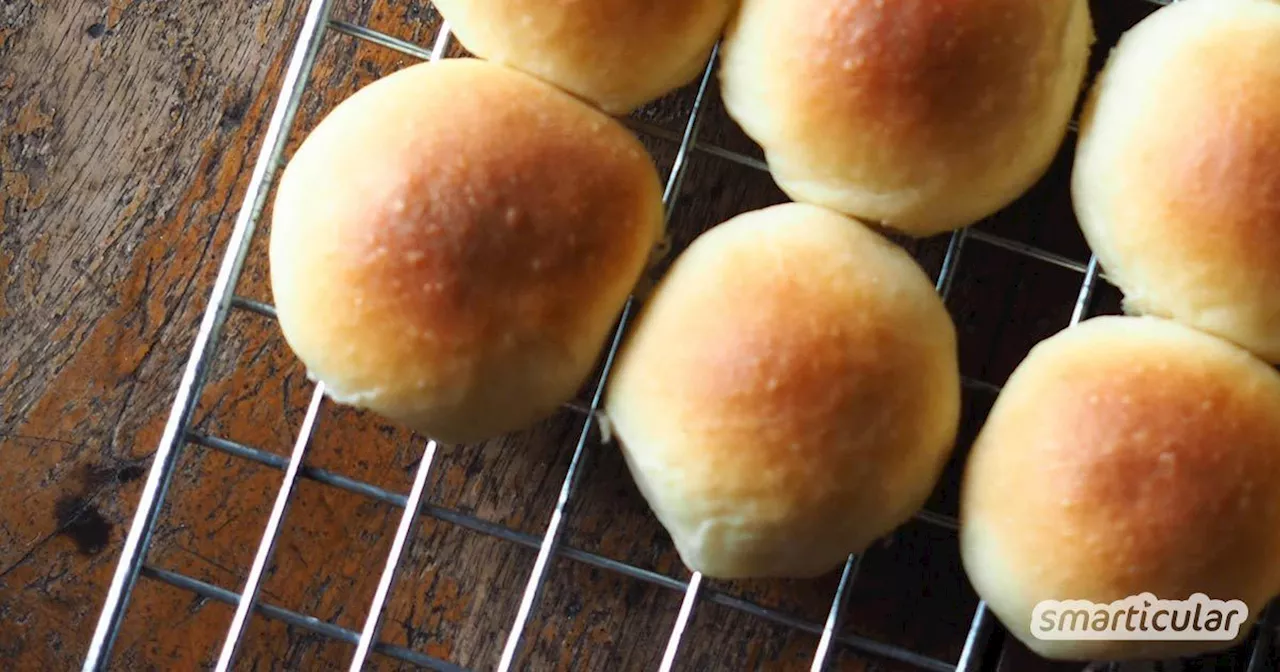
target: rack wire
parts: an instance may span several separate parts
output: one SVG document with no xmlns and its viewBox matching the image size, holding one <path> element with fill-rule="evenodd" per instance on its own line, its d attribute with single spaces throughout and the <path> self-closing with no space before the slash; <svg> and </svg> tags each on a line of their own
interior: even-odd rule
<svg viewBox="0 0 1280 672">
<path fill-rule="evenodd" d="M 248 621 L 254 613 L 357 647 L 349 669 L 362 670 L 371 652 L 443 672 L 463 671 L 459 665 L 379 640 L 384 608 L 420 516 L 427 516 L 538 551 L 497 665 L 499 672 L 512 670 L 522 650 L 530 617 L 539 603 L 553 558 L 566 558 L 684 594 L 658 669 L 671 670 L 678 661 L 692 615 L 704 602 L 718 604 L 782 626 L 819 636 L 810 667 L 815 672 L 828 669 L 839 645 L 936 672 L 973 672 L 993 666 L 999 625 L 982 602 L 977 605 L 958 661 L 945 661 L 902 647 L 842 631 L 844 610 L 861 568 L 862 556 L 850 556 L 844 566 L 824 622 L 815 623 L 705 587 L 700 573 L 684 581 L 563 544 L 566 518 L 583 473 L 583 462 L 609 373 L 636 304 L 629 299 L 619 317 L 589 404 L 569 406 L 582 415 L 581 429 L 548 524 L 541 536 L 529 535 L 486 520 L 424 502 L 424 492 L 438 446 L 426 440 L 410 492 L 402 494 L 305 464 L 319 411 L 324 401 L 324 385 L 316 385 L 289 458 L 193 430 L 191 418 L 229 314 L 240 310 L 275 320 L 273 306 L 234 294 L 252 238 L 280 164 L 283 151 L 326 33 L 339 34 L 392 49 L 415 59 L 436 60 L 444 57 L 450 44 L 449 26 L 443 22 L 430 48 L 331 17 L 332 0 L 309 1 L 270 121 L 222 262 L 111 583 L 82 669 L 90 671 L 106 670 L 138 577 L 145 577 L 236 608 L 217 663 L 218 671 L 232 669 Z M 363 627 L 359 632 L 260 601 L 260 587 L 297 485 L 302 478 L 404 509 Z M 244 586 L 238 592 L 148 564 L 147 552 L 184 443 L 191 443 L 284 471 L 284 477 Z M 1101 276 L 1096 256 L 1083 263 L 1032 245 L 970 227 L 951 234 L 935 285 L 944 300 L 949 297 L 966 245 L 985 244 L 1079 273 L 1082 277 L 1069 324 L 1076 324 L 1087 316 Z M 679 144 L 663 195 L 668 223 L 677 206 L 691 153 L 697 152 L 766 172 L 763 161 L 698 139 L 718 53 L 717 46 L 698 81 L 693 104 L 679 135 L 635 119 L 625 120 L 635 130 Z M 1264 672 L 1274 643 L 1271 628 L 1276 608 L 1262 617 L 1247 672 Z M 917 520 L 953 532 L 958 522 L 949 516 L 923 510 Z M 965 377 L 965 387 L 998 393 L 999 385 Z M 1167 5 L 1171 0 L 1128 0 L 1153 5 Z"/>
</svg>

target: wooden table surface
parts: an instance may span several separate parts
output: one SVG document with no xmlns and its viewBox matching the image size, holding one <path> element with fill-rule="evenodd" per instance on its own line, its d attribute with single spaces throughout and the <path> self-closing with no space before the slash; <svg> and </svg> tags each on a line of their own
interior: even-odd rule
<svg viewBox="0 0 1280 672">
<path fill-rule="evenodd" d="M 158 2 L 21 0 L 0 3 L 0 448 L 0 658 L 8 669 L 73 670 L 83 657 L 246 185 L 305 2 L 296 0 Z M 583 423 L 583 414 L 569 410 L 533 429 L 483 445 L 443 449 L 432 466 L 427 498 L 447 519 L 423 515 L 388 607 L 383 640 L 478 669 L 492 668 L 508 630 Z M 401 510 L 362 495 L 303 480 L 262 591 L 263 601 L 357 631 L 362 624 Z M 683 593 L 564 557 L 553 561 L 545 594 L 529 625 L 521 669 L 654 669 Z M 232 590 L 242 586 L 282 475 L 272 467 L 188 442 L 160 519 L 147 564 Z M 852 592 L 841 633 L 908 648 L 945 662 L 957 660 L 976 601 L 961 572 L 953 530 L 916 522 L 868 552 Z M 964 374 L 999 385 L 1031 345 L 1065 326 L 1081 274 L 974 239 L 965 249 L 950 303 L 960 328 Z M 193 422 L 200 433 L 287 456 L 312 389 L 269 318 L 233 312 Z M 811 624 L 822 624 L 839 574 L 814 581 L 714 583 L 695 613 L 680 670 L 807 669 L 817 636 L 733 608 L 735 598 L 779 610 Z M 689 576 L 635 491 L 615 449 L 589 436 L 583 478 L 568 509 L 567 545 L 684 582 Z M 231 606 L 143 577 L 136 588 L 114 658 L 114 669 L 196 670 L 211 663 L 231 618 Z M 396 492 L 407 492 L 425 442 L 377 418 L 326 404 L 308 464 Z M 733 214 L 784 200 L 766 173 L 696 150 L 677 204 L 673 226 L 678 245 Z M 1039 246 L 1080 264 L 1089 257 L 1071 218 L 1064 184 L 1070 146 L 1037 190 L 979 230 Z M 291 146 L 332 106 L 363 84 L 415 61 L 387 49 L 330 34 L 304 101 Z M 354 647 L 258 615 L 247 632 L 240 669 L 344 669 Z M 428 45 L 439 22 L 427 2 L 415 0 L 344 0 L 333 16 Z M 643 135 L 665 175 L 693 97 L 689 88 L 640 114 L 656 131 Z M 699 140 L 757 157 L 758 152 L 726 118 L 713 89 Z M 268 303 L 264 220 L 237 292 Z M 1137 0 L 1094 3 L 1104 41 L 1149 10 Z M 916 669 L 842 646 L 837 663 L 847 671 Z M 994 395 L 980 386 L 966 389 L 966 438 L 979 425 Z M 929 273 L 937 274 L 948 241 L 944 237 L 910 244 Z M 1033 663 L 1024 650 L 1008 645 L 1000 670 L 1079 669 Z M 955 514 L 954 466 L 930 508 Z M 1115 312 L 1116 294 L 1103 290 L 1096 310 Z M 402 669 L 400 663 L 374 655 L 374 669 Z"/>
</svg>

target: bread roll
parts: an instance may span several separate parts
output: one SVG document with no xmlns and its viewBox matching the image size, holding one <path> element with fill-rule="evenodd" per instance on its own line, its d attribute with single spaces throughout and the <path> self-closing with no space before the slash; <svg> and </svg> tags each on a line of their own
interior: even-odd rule
<svg viewBox="0 0 1280 672">
<path fill-rule="evenodd" d="M 924 273 L 905 252 L 857 222 L 814 206 L 787 204 L 739 216 L 703 234 L 679 258 L 654 291 L 617 358 L 607 392 L 606 409 L 636 482 L 688 566 L 713 578 L 811 577 L 825 573 L 908 519 L 925 503 L 947 459 L 957 431 L 960 393 L 955 335 L 949 314 Z"/>
<path fill-rule="evenodd" d="M 1165 316 L 1236 342 L 1273 363 L 1280 363 L 1280 3 L 1268 0 L 1184 0 L 1155 12 L 1124 35 L 1094 87 L 1083 122 L 1072 187 L 1076 209 L 1084 232 L 1111 281 L 1124 291 L 1129 312 Z"/>
<path fill-rule="evenodd" d="M 594 103 L 613 114 L 623 114 L 694 80 L 703 69 L 737 0 L 483 0 L 436 0 L 435 4 L 462 44 L 477 56 L 526 71 Z"/>
<path fill-rule="evenodd" d="M 620 311 L 663 233 L 661 187 L 656 169 L 642 145 L 612 118 L 531 77 L 477 60 L 448 60 L 408 68 L 369 85 L 341 104 L 308 137 L 286 168 L 276 201 L 270 243 L 271 283 L 287 342 L 336 401 L 370 409 L 447 443 L 471 442 L 526 427 L 572 397 L 590 373 Z"/>
<path fill-rule="evenodd" d="M 1099 605 L 1148 593 L 1161 600 L 1185 600 L 1198 592 L 1214 600 L 1244 602 L 1250 622 L 1280 589 L 1280 374 L 1233 344 L 1173 322 L 1151 317 L 1102 317 L 1072 327 L 1035 347 L 1005 385 L 971 451 L 962 488 L 960 545 L 965 569 L 975 588 L 1006 627 L 1032 650 L 1050 659 L 1109 660 L 1168 658 L 1211 652 L 1233 642 L 1049 641 L 1033 635 L 1033 609 L 1042 600 L 1086 600 Z M 1238 613 L 1239 640 L 1249 633 L 1248 622 Z M 1173 626 L 1153 615 L 1147 633 L 1158 624 Z"/>
<path fill-rule="evenodd" d="M 1093 34 L 1087 0 L 898 0 L 747 0 L 729 25 L 722 50 L 722 91 L 728 112 L 763 148 L 776 182 L 795 200 L 824 206 L 913 235 L 923 236 L 959 228 L 994 213 L 1029 189 L 1046 171 L 1063 140 L 1083 82 Z"/>
</svg>

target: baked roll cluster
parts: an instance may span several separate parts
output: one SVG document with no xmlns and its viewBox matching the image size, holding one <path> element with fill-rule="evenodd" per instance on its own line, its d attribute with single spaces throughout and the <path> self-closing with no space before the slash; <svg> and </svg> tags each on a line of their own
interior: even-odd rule
<svg viewBox="0 0 1280 672">
<path fill-rule="evenodd" d="M 1182 0 L 1154 12 L 1123 35 L 1086 97 L 1073 173 L 1072 196 L 1080 224 L 1108 279 L 1124 293 L 1127 316 L 1091 319 L 1050 339 L 1031 352 L 1004 389 L 972 450 L 963 487 L 961 546 L 969 578 L 1004 625 L 1030 648 L 1050 658 L 1119 660 L 1176 657 L 1223 649 L 1244 640 L 1262 610 L 1280 591 L 1280 376 L 1271 365 L 1280 361 L 1280 3 L 1269 0 Z M 1046 599 L 1105 604 L 1144 595 L 1166 600 L 1206 599 L 1241 605 L 1232 629 L 1184 637 L 1056 640 L 1035 635 L 1034 607 Z M 1145 635 L 1162 635 L 1154 621 Z M 1162 621 L 1165 635 L 1177 622 Z"/>
<path fill-rule="evenodd" d="M 311 133 L 284 172 L 275 204 L 270 256 L 275 301 L 287 342 L 334 400 L 376 412 L 446 443 L 472 443 L 526 428 L 568 401 L 592 373 L 629 296 L 639 303 L 605 387 L 604 409 L 635 481 L 688 567 L 714 578 L 811 577 L 826 573 L 901 525 L 921 509 L 954 451 L 961 413 L 957 331 L 930 278 L 886 233 L 923 237 L 968 227 L 1024 195 L 1064 145 L 1073 111 L 1084 102 L 1071 190 L 1081 227 L 1133 316 L 1090 319 L 1036 346 L 1004 388 L 965 465 L 959 543 L 971 582 L 1009 630 L 1046 657 L 1119 659 L 1200 652 L 1225 642 L 1050 642 L 1033 636 L 1035 604 L 1048 599 L 1119 600 L 1142 592 L 1179 600 L 1196 593 L 1248 603 L 1252 618 L 1280 589 L 1280 376 L 1266 363 L 1280 361 L 1280 4 L 1271 0 L 1186 0 L 1157 11 L 1126 34 L 1086 96 L 1084 89 L 1094 36 L 1087 0 L 696 0 L 689 2 L 440 0 L 435 4 L 473 57 L 416 65 L 379 80 L 342 103 Z M 718 72 L 727 114 L 762 147 L 775 182 L 795 201 L 716 222 L 675 258 L 649 294 L 634 296 L 665 235 L 662 188 L 653 160 L 616 117 L 678 89 L 703 70 L 717 40 L 723 40 Z"/>
</svg>

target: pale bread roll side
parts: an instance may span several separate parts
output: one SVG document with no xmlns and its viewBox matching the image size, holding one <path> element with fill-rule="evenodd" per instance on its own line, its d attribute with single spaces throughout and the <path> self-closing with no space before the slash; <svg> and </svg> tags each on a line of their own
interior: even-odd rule
<svg viewBox="0 0 1280 672">
<path fill-rule="evenodd" d="M 1183 0 L 1156 11 L 1123 36 L 1094 87 L 1082 122 L 1073 180 L 1073 199 L 1082 230 L 1110 279 L 1124 292 L 1127 311 L 1168 317 L 1238 343 L 1270 362 L 1280 363 L 1280 2 L 1269 0 Z"/>
<path fill-rule="evenodd" d="M 436 0 L 435 4 L 462 44 L 477 56 L 531 73 L 595 104 L 611 114 L 623 114 L 693 81 L 703 69 L 737 0 L 471 0 Z"/>
</svg>

